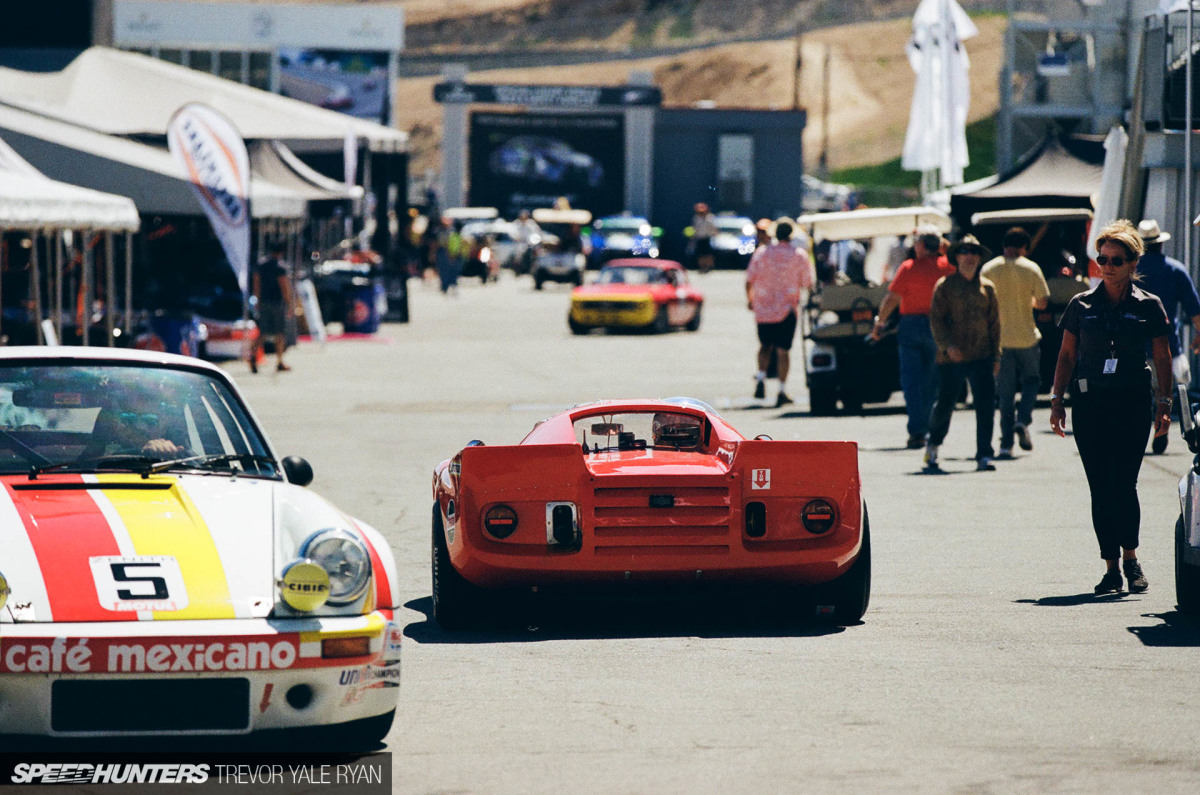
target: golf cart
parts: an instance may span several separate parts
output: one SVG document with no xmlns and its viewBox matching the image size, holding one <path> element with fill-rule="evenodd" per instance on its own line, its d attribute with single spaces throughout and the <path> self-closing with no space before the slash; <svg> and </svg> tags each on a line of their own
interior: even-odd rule
<svg viewBox="0 0 1200 795">
<path fill-rule="evenodd" d="M 828 415 L 835 412 L 839 401 L 846 412 L 860 412 L 864 403 L 884 403 L 900 388 L 897 336 L 891 327 L 877 343 L 869 338 L 879 307 L 887 293 L 887 286 L 877 281 L 830 281 L 818 285 L 811 295 L 802 320 L 802 330 L 811 415 Z M 951 229 L 950 218 L 938 209 L 927 207 L 868 209 L 805 215 L 796 218 L 797 227 L 806 231 L 814 242 L 887 238 L 893 243 L 896 239 L 910 234 L 921 224 L 933 224 L 944 234 Z"/>
<path fill-rule="evenodd" d="M 1175 527 L 1175 577 L 1177 606 L 1180 612 L 1193 615 L 1200 613 L 1200 517 L 1197 513 L 1197 508 L 1200 503 L 1200 430 L 1197 426 L 1187 387 L 1181 384 L 1177 388 L 1177 398 L 1179 402 L 1182 435 L 1192 453 L 1196 455 L 1188 472 L 1179 482 L 1180 514 Z"/>
<path fill-rule="evenodd" d="M 544 231 L 533 255 L 531 272 L 533 276 L 535 289 L 541 290 L 545 281 L 566 282 L 577 286 L 582 285 L 588 252 L 582 228 L 591 221 L 592 215 L 588 210 L 540 208 L 533 210 L 532 217 Z"/>
<path fill-rule="evenodd" d="M 1050 392 L 1061 341 L 1061 332 L 1057 323 L 1070 301 L 1075 295 L 1088 289 L 1087 272 L 1088 260 L 1087 247 L 1088 231 L 1093 215 L 1089 209 L 1063 208 L 1032 208 L 1025 209 L 978 212 L 971 216 L 972 229 L 976 237 L 996 255 L 1001 254 L 1003 236 L 1010 228 L 1020 226 L 1031 235 L 1031 245 L 1027 256 L 1041 268 L 1050 293 L 1045 310 L 1033 310 L 1037 327 L 1041 335 L 1040 366 L 1040 392 Z"/>
<path fill-rule="evenodd" d="M 443 211 L 443 217 L 451 220 L 462 241 L 462 269 L 460 277 L 477 277 L 484 284 L 495 279 L 496 269 L 491 261 L 492 253 L 486 234 L 487 227 L 498 218 L 498 210 L 493 207 L 455 207 Z"/>
</svg>

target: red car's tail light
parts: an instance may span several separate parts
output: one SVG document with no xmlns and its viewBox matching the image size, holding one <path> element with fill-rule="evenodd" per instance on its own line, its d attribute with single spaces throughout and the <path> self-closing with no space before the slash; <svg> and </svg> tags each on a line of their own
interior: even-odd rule
<svg viewBox="0 0 1200 795">
<path fill-rule="evenodd" d="M 837 519 L 835 507 L 828 501 L 821 499 L 816 499 L 807 503 L 802 510 L 801 514 L 802 522 L 806 530 L 815 534 L 823 534 L 834 527 Z"/>
<path fill-rule="evenodd" d="M 507 505 L 497 505 L 487 511 L 484 518 L 484 527 L 489 534 L 498 539 L 504 539 L 512 535 L 517 528 L 518 520 L 516 511 Z"/>
</svg>

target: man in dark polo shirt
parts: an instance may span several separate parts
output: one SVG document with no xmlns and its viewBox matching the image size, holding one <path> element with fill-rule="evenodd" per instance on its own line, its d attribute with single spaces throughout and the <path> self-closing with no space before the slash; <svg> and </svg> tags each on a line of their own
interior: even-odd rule
<svg viewBox="0 0 1200 795">
<path fill-rule="evenodd" d="M 259 260 L 252 271 L 251 284 L 252 294 L 257 302 L 259 335 L 250 353 L 249 364 L 252 372 L 257 372 L 258 353 L 263 349 L 267 335 L 273 338 L 277 359 L 276 371 L 286 371 L 292 369 L 283 361 L 286 348 L 286 314 L 293 305 L 288 266 L 284 258 L 286 248 L 280 241 L 271 245 L 268 255 Z"/>
</svg>

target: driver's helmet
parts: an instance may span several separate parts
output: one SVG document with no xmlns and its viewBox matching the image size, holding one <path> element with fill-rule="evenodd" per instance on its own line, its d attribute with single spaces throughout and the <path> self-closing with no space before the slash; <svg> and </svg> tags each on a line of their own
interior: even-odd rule
<svg viewBox="0 0 1200 795">
<path fill-rule="evenodd" d="M 656 413 L 653 418 L 652 425 L 653 442 L 654 446 L 682 447 L 696 447 L 700 445 L 703 423 L 701 418 L 689 414 L 669 413 Z"/>
</svg>

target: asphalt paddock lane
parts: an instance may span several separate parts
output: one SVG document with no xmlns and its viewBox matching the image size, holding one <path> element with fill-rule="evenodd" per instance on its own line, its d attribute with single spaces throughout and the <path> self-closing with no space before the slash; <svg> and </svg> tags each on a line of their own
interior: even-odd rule
<svg viewBox="0 0 1200 795">
<path fill-rule="evenodd" d="M 1035 412 L 1034 450 L 985 474 L 973 471 L 973 413 L 957 411 L 942 453 L 943 476 L 922 475 L 921 451 L 903 450 L 905 418 L 898 398 L 861 416 L 808 417 L 798 344 L 789 392 L 798 404 L 779 410 L 751 402 L 755 333 L 738 272 L 720 271 L 693 278 L 707 294 L 703 325 L 695 334 L 571 336 L 566 324 L 569 288 L 551 284 L 537 293 L 526 276 L 482 287 L 470 279 L 452 297 L 413 281 L 411 325 L 386 325 L 375 341 L 308 344 L 288 354 L 294 372 L 250 375 L 241 363 L 228 364 L 281 454 L 303 454 L 315 467 L 313 489 L 379 528 L 393 543 L 399 568 L 405 630 L 400 713 L 388 739 L 396 793 L 707 792 L 1194 792 L 1199 778 L 1200 626 L 1174 609 L 1172 550 L 1178 480 L 1192 462 L 1177 434 L 1164 456 L 1148 457 L 1141 473 L 1142 562 L 1151 585 L 1148 593 L 1095 599 L 1091 592 L 1102 571 L 1090 523 L 1087 487 L 1073 442 L 1050 436 L 1045 406 Z M 863 623 L 840 630 L 771 619 L 729 604 L 597 604 L 544 621 L 473 633 L 446 633 L 428 619 L 432 467 L 476 437 L 490 444 L 516 444 L 538 420 L 570 405 L 602 397 L 663 397 L 688 394 L 714 404 L 743 434 L 788 439 L 852 439 L 860 444 L 861 477 L 872 521 L 873 593 Z"/>
</svg>

